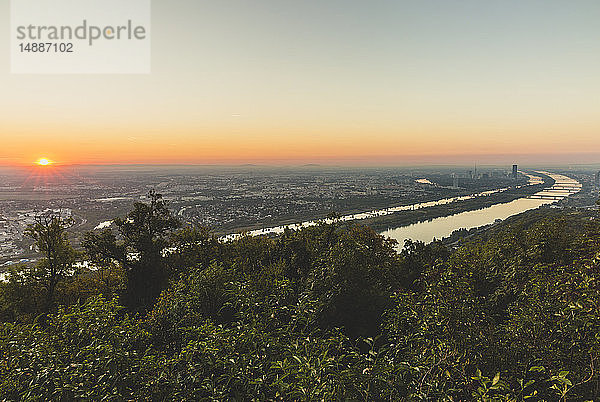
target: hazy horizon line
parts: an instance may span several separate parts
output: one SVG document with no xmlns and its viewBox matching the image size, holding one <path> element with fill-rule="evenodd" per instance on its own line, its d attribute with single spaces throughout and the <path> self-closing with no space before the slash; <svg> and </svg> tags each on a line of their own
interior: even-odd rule
<svg viewBox="0 0 600 402">
<path fill-rule="evenodd" d="M 366 167 L 370 166 L 377 167 L 432 165 L 460 165 L 464 166 L 477 165 L 547 165 L 551 166 L 562 165 L 595 165 L 600 164 L 600 152 L 572 152 L 568 153 L 525 153 L 503 154 L 457 154 L 443 155 L 439 154 L 419 155 L 374 155 L 366 156 L 317 158 L 313 157 L 299 158 L 286 158 L 218 159 L 198 161 L 190 160 L 171 160 L 93 161 L 71 162 L 52 158 L 54 166 L 216 166 L 321 166 Z M 24 162 L 15 158 L 0 158 L 0 166 L 21 168 L 34 165 L 36 161 Z"/>
</svg>

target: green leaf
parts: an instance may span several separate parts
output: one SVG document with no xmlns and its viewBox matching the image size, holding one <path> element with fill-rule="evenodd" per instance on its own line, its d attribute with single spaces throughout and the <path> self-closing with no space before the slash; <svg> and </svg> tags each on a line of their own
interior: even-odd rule
<svg viewBox="0 0 600 402">
<path fill-rule="evenodd" d="M 500 372 L 497 372 L 492 381 L 492 385 L 496 385 L 498 382 L 500 378 Z"/>
</svg>

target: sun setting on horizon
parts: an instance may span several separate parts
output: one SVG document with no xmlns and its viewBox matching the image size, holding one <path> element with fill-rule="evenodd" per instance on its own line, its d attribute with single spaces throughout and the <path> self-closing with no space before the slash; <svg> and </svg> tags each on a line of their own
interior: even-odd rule
<svg viewBox="0 0 600 402">
<path fill-rule="evenodd" d="M 47 158 L 39 158 L 35 163 L 40 166 L 48 166 L 52 164 L 54 162 Z"/>
</svg>

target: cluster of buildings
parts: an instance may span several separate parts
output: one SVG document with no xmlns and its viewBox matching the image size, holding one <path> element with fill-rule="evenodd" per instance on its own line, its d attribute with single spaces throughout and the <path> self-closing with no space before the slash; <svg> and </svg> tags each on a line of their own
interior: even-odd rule
<svg viewBox="0 0 600 402">
<path fill-rule="evenodd" d="M 29 225 L 35 223 L 35 218 L 40 215 L 59 214 L 64 218 L 70 218 L 72 215 L 72 210 L 68 209 L 46 209 L 42 211 L 30 210 L 0 210 L 0 266 L 6 266 L 27 260 L 22 258 L 27 249 L 30 250 L 30 245 L 25 240 L 25 231 Z"/>
</svg>

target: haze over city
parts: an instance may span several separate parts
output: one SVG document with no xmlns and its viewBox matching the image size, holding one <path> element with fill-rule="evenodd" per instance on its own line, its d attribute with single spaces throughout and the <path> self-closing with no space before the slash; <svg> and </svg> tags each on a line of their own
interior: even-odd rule
<svg viewBox="0 0 600 402">
<path fill-rule="evenodd" d="M 213 2 L 179 1 L 152 3 L 152 73 L 147 75 L 11 75 L 7 63 L 0 65 L 0 96 L 2 144 L 0 160 L 1 165 L 28 165 L 42 157 L 64 164 L 142 163 L 147 164 L 282 164 L 315 163 L 334 164 L 487 163 L 590 163 L 600 161 L 600 97 L 600 24 L 600 3 L 596 1 L 451 1 L 368 1 L 264 1 L 251 3 L 238 0 Z M 0 2 L 0 14 L 9 15 L 9 1 Z M 8 53 L 8 39 L 1 36 L 0 52 Z M 0 30 L 8 30 L 8 18 L 0 19 Z"/>
</svg>

